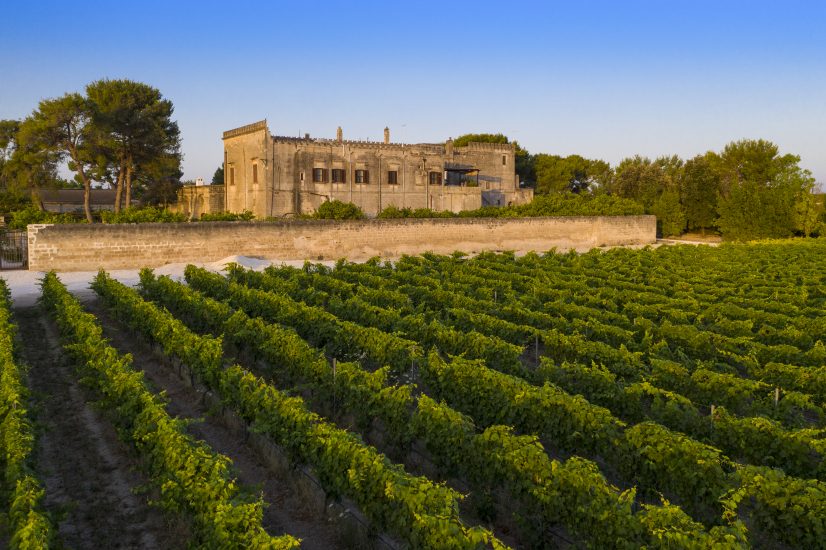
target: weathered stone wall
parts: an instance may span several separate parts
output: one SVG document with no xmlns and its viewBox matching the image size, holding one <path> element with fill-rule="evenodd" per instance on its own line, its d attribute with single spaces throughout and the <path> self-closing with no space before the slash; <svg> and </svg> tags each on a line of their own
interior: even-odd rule
<svg viewBox="0 0 826 550">
<path fill-rule="evenodd" d="M 265 122 L 260 122 L 224 133 L 225 199 L 225 211 L 238 213 L 249 210 L 260 218 L 272 215 L 272 194 L 268 190 L 271 179 L 267 165 L 267 146 L 269 135 Z"/>
<path fill-rule="evenodd" d="M 28 226 L 29 269 L 40 271 L 52 270 L 69 271 L 153 267 L 176 262 L 211 262 L 233 255 L 255 256 L 278 260 L 349 258 L 355 260 L 378 256 L 389 258 L 425 252 L 450 253 L 457 250 L 469 253 L 488 250 L 543 251 L 553 248 L 583 250 L 595 247 L 655 243 L 656 222 L 654 216 L 627 216 L 622 217 L 519 218 L 513 219 L 476 218 L 446 219 L 363 220 L 339 222 L 328 220 L 298 220 L 278 222 L 218 222 L 206 223 L 89 225 L 79 224 Z"/>
<path fill-rule="evenodd" d="M 225 198 L 224 185 L 207 185 L 203 186 L 185 186 L 180 189 L 178 195 L 178 202 L 170 207 L 170 210 L 182 213 L 193 219 L 199 219 L 203 214 L 221 212 L 225 210 L 224 206 Z"/>
</svg>

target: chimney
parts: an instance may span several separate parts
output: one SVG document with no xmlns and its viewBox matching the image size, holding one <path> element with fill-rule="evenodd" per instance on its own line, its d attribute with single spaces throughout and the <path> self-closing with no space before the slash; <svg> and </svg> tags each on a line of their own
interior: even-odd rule
<svg viewBox="0 0 826 550">
<path fill-rule="evenodd" d="M 341 127 L 342 126 L 339 126 L 336 131 L 336 139 L 340 144 L 343 140 L 343 131 Z"/>
<path fill-rule="evenodd" d="M 445 143 L 445 151 L 447 156 L 451 156 L 452 157 L 454 152 L 453 147 L 453 141 L 451 136 Z"/>
<path fill-rule="evenodd" d="M 385 127 L 384 130 L 384 142 L 385 144 L 389 144 L 390 142 L 390 132 L 389 127 Z"/>
</svg>

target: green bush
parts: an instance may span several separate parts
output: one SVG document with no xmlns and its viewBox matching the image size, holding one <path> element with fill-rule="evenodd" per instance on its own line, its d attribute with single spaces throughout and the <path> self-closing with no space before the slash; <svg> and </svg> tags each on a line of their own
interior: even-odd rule
<svg viewBox="0 0 826 550">
<path fill-rule="evenodd" d="M 129 207 L 117 213 L 109 211 L 100 211 L 101 222 L 110 224 L 131 223 L 163 223 L 182 222 L 187 221 L 187 217 L 184 213 L 173 212 L 169 210 L 158 207 Z"/>
<path fill-rule="evenodd" d="M 436 211 L 425 208 L 420 209 L 402 208 L 395 206 L 389 206 L 380 212 L 377 217 L 385 219 L 402 218 L 444 218 L 459 217 L 486 218 L 560 216 L 605 216 L 638 215 L 644 214 L 644 207 L 633 200 L 609 195 L 598 195 L 566 193 L 540 196 L 535 197 L 532 202 L 523 205 L 502 207 L 486 206 L 478 209 L 454 213 L 447 211 Z"/>
<path fill-rule="evenodd" d="M 598 195 L 565 193 L 534 197 L 533 201 L 527 204 L 500 209 L 505 211 L 512 210 L 518 216 L 607 216 L 640 215 L 644 214 L 644 207 L 633 200 L 611 195 Z"/>
<path fill-rule="evenodd" d="M 366 217 L 364 213 L 359 207 L 354 204 L 337 200 L 331 200 L 320 205 L 314 217 L 317 219 L 331 219 L 335 220 L 362 219 Z"/>
<path fill-rule="evenodd" d="M 256 216 L 251 212 L 245 209 L 242 213 L 223 212 L 207 213 L 201 215 L 200 221 L 204 222 L 219 221 L 252 221 Z"/>
<path fill-rule="evenodd" d="M 31 197 L 27 194 L 17 191 L 5 190 L 7 191 L 0 191 L 0 213 L 12 212 L 20 210 L 32 205 Z"/>
<path fill-rule="evenodd" d="M 150 206 L 146 207 L 133 207 L 127 208 L 117 213 L 105 210 L 92 213 L 95 219 L 107 224 L 164 223 L 179 223 L 189 221 L 187 215 L 159 207 Z M 85 218 L 82 213 L 68 213 L 58 214 L 40 210 L 32 205 L 11 214 L 11 219 L 7 227 L 14 229 L 25 229 L 28 224 L 52 223 L 56 224 L 69 223 L 85 223 Z M 205 222 L 218 221 L 249 221 L 255 218 L 254 214 L 248 210 L 240 213 L 220 212 L 202 215 L 199 221 Z"/>
<path fill-rule="evenodd" d="M 508 207 L 485 206 L 475 210 L 462 211 L 458 213 L 458 217 L 471 217 L 475 218 L 482 217 L 516 217 L 517 215 L 516 211 L 512 208 Z"/>
<path fill-rule="evenodd" d="M 26 225 L 33 224 L 72 223 L 82 223 L 86 220 L 79 215 L 68 213 L 58 214 L 41 210 L 34 206 L 29 206 L 25 208 L 11 213 L 11 218 L 8 224 L 9 229 L 26 229 Z"/>
<path fill-rule="evenodd" d="M 742 241 L 777 238 L 784 238 L 792 236 L 795 228 L 794 199 L 790 192 L 780 188 L 765 188 L 750 182 L 732 188 L 728 196 L 720 199 L 717 208 L 719 216 L 717 224 L 725 240 Z"/>
<path fill-rule="evenodd" d="M 680 198 L 678 193 L 670 191 L 665 191 L 660 196 L 650 207 L 650 213 L 657 217 L 658 224 L 658 228 L 663 236 L 677 236 L 682 234 L 686 227 L 686 219 L 685 214 L 680 204 Z"/>
<path fill-rule="evenodd" d="M 463 218 L 469 217 L 478 218 L 569 216 L 637 215 L 644 213 L 643 207 L 632 200 L 606 195 L 578 195 L 570 193 L 536 197 L 532 202 L 524 205 L 503 207 L 487 206 L 474 210 L 457 213 L 433 210 L 429 208 L 401 208 L 391 204 L 376 215 L 379 219 Z M 129 207 L 118 213 L 105 210 L 93 213 L 95 219 L 108 224 L 137 223 L 176 223 L 189 221 L 187 215 L 158 207 Z M 34 205 L 12 213 L 9 228 L 24 230 L 27 224 L 48 223 L 84 223 L 83 213 L 56 214 L 39 210 Z M 314 215 L 301 218 L 342 220 L 366 218 L 364 212 L 354 204 L 337 200 L 322 203 Z M 198 221 L 204 222 L 221 221 L 249 221 L 255 219 L 254 213 L 246 211 L 240 213 L 220 212 L 203 214 Z"/>
<path fill-rule="evenodd" d="M 377 214 L 377 218 L 382 219 L 392 219 L 407 218 L 412 217 L 412 209 L 408 208 L 400 208 L 394 205 L 390 205 L 382 210 Z"/>
</svg>

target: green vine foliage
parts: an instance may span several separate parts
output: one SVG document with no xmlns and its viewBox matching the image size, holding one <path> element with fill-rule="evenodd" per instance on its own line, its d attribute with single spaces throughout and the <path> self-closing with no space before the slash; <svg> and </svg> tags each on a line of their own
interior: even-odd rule
<svg viewBox="0 0 826 550">
<path fill-rule="evenodd" d="M 376 368 L 388 365 L 396 372 L 404 372 L 423 356 L 417 343 L 371 327 L 366 327 L 350 322 L 340 320 L 334 315 L 322 309 L 294 300 L 287 295 L 253 289 L 228 281 L 221 276 L 190 265 L 185 269 L 185 277 L 190 286 L 217 299 L 226 299 L 230 305 L 242 309 L 250 316 L 261 317 L 272 323 L 288 324 L 293 327 L 300 336 L 316 346 L 324 348 L 331 354 L 345 361 L 359 359 Z"/>
<path fill-rule="evenodd" d="M 739 470 L 740 486 L 729 498 L 732 508 L 738 508 L 749 515 L 755 525 L 753 529 L 770 539 L 777 537 L 784 543 L 796 547 L 822 548 L 826 535 L 826 525 L 823 520 L 826 515 L 826 483 L 814 480 L 804 480 L 787 476 L 782 471 L 763 467 L 746 466 Z"/>
<path fill-rule="evenodd" d="M 342 263 L 329 274 L 351 283 L 392 285 L 403 290 L 420 306 L 428 302 L 418 297 L 432 295 L 437 285 L 455 287 L 456 302 L 469 309 L 491 312 L 504 320 L 517 313 L 524 323 L 536 328 L 555 327 L 553 345 L 544 350 L 559 363 L 566 359 L 605 368 L 614 376 L 615 389 L 603 384 L 584 394 L 630 422 L 639 422 L 639 414 L 721 448 L 735 460 L 777 466 L 800 477 L 819 477 L 823 460 L 820 430 L 799 427 L 822 423 L 818 376 L 822 358 L 823 318 L 817 309 L 795 313 L 802 299 L 821 305 L 824 298 L 811 274 L 794 274 L 799 264 L 811 270 L 814 262 L 793 264 L 791 277 L 808 282 L 808 294 L 796 295 L 781 284 L 770 284 L 770 300 L 751 299 L 741 290 L 733 293 L 746 307 L 725 302 L 725 314 L 743 320 L 712 319 L 714 304 L 720 301 L 720 277 L 712 284 L 692 272 L 690 285 L 676 281 L 677 292 L 689 296 L 689 289 L 701 287 L 707 306 L 695 298 L 670 298 L 675 282 L 668 280 L 662 290 L 652 286 L 653 275 L 698 268 L 694 259 L 681 256 L 704 256 L 700 261 L 717 269 L 706 250 L 681 249 L 644 253 L 620 251 L 582 255 L 535 255 L 516 260 L 509 254 L 487 254 L 469 261 L 451 257 L 405 258 L 391 265 Z M 761 255 L 760 261 L 783 254 L 805 254 L 805 258 L 817 258 L 820 245 L 815 242 L 726 249 L 719 257 L 740 255 L 730 265 L 748 265 L 746 255 Z M 508 296 L 508 311 L 483 299 L 467 298 L 482 293 L 481 282 L 486 276 L 506 283 L 514 292 L 498 289 L 499 296 Z M 706 414 L 710 405 L 725 405 L 732 398 L 741 416 L 728 415 L 725 426 L 712 424 Z M 414 269 L 429 280 L 413 293 L 404 286 L 406 272 Z M 815 368 L 764 363 L 780 356 Z M 644 274 L 646 285 L 619 280 L 617 270 L 628 278 Z M 680 257 L 665 269 L 655 264 L 666 254 Z M 583 382 L 577 390 L 555 379 L 565 389 L 578 394 L 590 384 Z M 643 408 L 631 407 L 624 395 L 642 400 Z M 574 317 L 603 320 L 590 327 Z M 651 319 L 667 318 L 664 332 Z M 450 293 L 440 292 L 440 303 L 450 304 Z M 773 398 L 777 385 L 783 385 L 779 403 Z M 586 265 L 589 271 L 573 269 L 575 261 Z M 640 260 L 651 260 L 647 265 L 627 265 Z M 685 323 L 695 322 L 707 335 Z M 765 324 L 761 327 L 747 319 L 751 317 Z M 464 285 L 454 285 L 459 279 L 469 281 Z M 606 323 L 628 332 L 621 334 Z M 753 383 L 751 376 L 768 384 Z M 616 343 L 626 339 L 626 349 Z M 790 279 L 786 272 L 776 278 Z M 661 305 L 669 299 L 674 307 Z M 555 319 L 547 313 L 563 314 Z"/>
<path fill-rule="evenodd" d="M 54 532 L 52 521 L 42 510 L 44 491 L 31 466 L 35 437 L 28 410 L 28 392 L 25 384 L 26 372 L 14 357 L 16 326 L 12 323 L 10 292 L 4 280 L 0 279 L 0 466 L 4 472 L 0 484 L 0 493 L 7 504 L 10 533 L 9 547 L 13 549 L 30 550 L 50 548 L 53 544 Z"/>
<path fill-rule="evenodd" d="M 445 324 L 438 319 L 409 312 L 403 315 L 400 311 L 377 306 L 366 302 L 359 296 L 352 296 L 344 300 L 337 297 L 319 299 L 318 293 L 300 285 L 297 281 L 286 281 L 268 274 L 245 270 L 236 266 L 229 269 L 228 278 L 249 287 L 288 294 L 291 298 L 322 306 L 338 318 L 383 331 L 389 334 L 396 333 L 421 344 L 425 348 L 436 347 L 446 353 L 463 354 L 470 358 L 484 359 L 490 367 L 517 374 L 525 372 L 519 360 L 524 347 L 509 343 L 498 337 L 487 337 L 476 330 L 465 330 L 468 326 L 457 321 L 454 328 Z"/>
<path fill-rule="evenodd" d="M 761 417 L 740 417 L 730 414 L 722 407 L 716 407 L 714 417 L 703 415 L 692 402 L 678 393 L 660 389 L 648 382 L 635 383 L 624 385 L 618 382 L 616 375 L 599 365 L 589 367 L 574 363 L 555 364 L 544 357 L 537 373 L 539 378 L 551 381 L 571 393 L 582 395 L 592 403 L 606 407 L 627 422 L 637 423 L 649 419 L 678 432 L 684 433 L 724 451 L 735 461 L 780 468 L 793 476 L 823 478 L 824 458 L 826 451 L 822 429 L 789 430 L 777 421 Z"/>
<path fill-rule="evenodd" d="M 262 500 L 249 500 L 241 494 L 229 471 L 230 459 L 215 453 L 206 444 L 195 440 L 185 432 L 183 421 L 169 417 L 161 398 L 149 391 L 141 373 L 133 369 L 130 355 L 121 355 L 102 338 L 102 330 L 95 317 L 85 312 L 79 302 L 70 294 L 54 273 L 48 273 L 42 281 L 42 301 L 57 323 L 65 342 L 64 348 L 81 366 L 83 377 L 98 393 L 101 405 L 114 414 L 119 433 L 139 451 L 151 482 L 160 492 L 159 503 L 165 510 L 191 518 L 194 536 L 193 545 L 208 548 L 260 548 L 285 549 L 298 547 L 299 541 L 291 536 L 271 537 L 262 527 Z M 202 356 L 200 364 L 205 364 L 209 358 L 211 342 L 192 351 L 192 356 Z M 110 287 L 113 281 L 101 272 L 93 283 L 99 289 Z M 167 330 L 170 339 L 178 337 L 173 330 Z"/>
<path fill-rule="evenodd" d="M 503 487 L 521 504 L 520 512 L 539 533 L 548 525 L 564 525 L 567 530 L 586 541 L 589 547 L 601 548 L 610 545 L 634 548 L 649 542 L 656 547 L 663 539 L 658 531 L 648 532 L 641 516 L 637 517 L 632 513 L 633 493 L 622 493 L 606 481 L 594 464 L 578 459 L 562 463 L 551 460 L 535 437 L 518 436 L 505 426 L 492 426 L 480 434 L 471 419 L 423 394 L 412 400 L 408 386 L 390 386 L 382 370 L 369 374 L 351 364 L 339 363 L 339 376 L 346 381 L 336 387 L 341 404 L 357 414 L 369 413 L 385 421 L 391 434 L 413 436 L 423 441 L 436 461 L 451 475 L 461 475 L 473 484 L 492 489 Z M 272 365 L 280 364 L 303 384 L 309 383 L 317 391 L 329 390 L 331 369 L 321 356 L 300 340 L 291 331 L 250 318 L 240 311 L 231 314 L 219 303 L 165 277 L 155 277 L 146 270 L 141 277 L 141 287 L 148 296 L 186 318 L 194 327 L 211 323 L 213 330 L 223 330 L 226 338 L 252 347 Z M 699 523 L 684 531 L 673 530 L 673 535 L 706 542 L 723 540 L 717 531 L 707 532 Z M 596 531 L 592 529 L 595 520 L 605 527 Z"/>
<path fill-rule="evenodd" d="M 371 416 L 383 423 L 402 448 L 422 442 L 445 474 L 459 476 L 487 496 L 508 492 L 523 523 L 540 531 L 560 526 L 580 544 L 601 547 L 817 546 L 822 534 L 824 463 L 826 331 L 823 242 L 812 240 L 791 243 L 598 251 L 582 254 L 495 254 L 404 257 L 396 261 L 338 262 L 335 267 L 306 263 L 302 268 L 270 267 L 262 274 L 231 265 L 227 278 L 190 267 L 187 271 L 189 286 L 225 302 L 202 303 L 222 321 L 205 329 L 277 366 L 267 373 L 289 387 L 309 388 L 320 403 L 334 399 L 363 425 Z M 199 328 L 196 301 L 182 316 Z M 587 525 L 605 522 L 606 537 Z M 332 383 L 330 356 L 340 359 Z"/>
<path fill-rule="evenodd" d="M 286 450 L 296 462 L 311 465 L 328 493 L 334 496 L 345 495 L 357 503 L 364 514 L 380 527 L 404 538 L 415 548 L 430 548 L 441 546 L 460 549 L 505 548 L 488 530 L 480 527 L 466 527 L 458 517 L 458 502 L 461 496 L 450 488 L 421 477 L 412 476 L 352 434 L 334 426 L 308 410 L 300 398 L 288 396 L 239 366 L 224 368 L 220 340 L 195 334 L 169 313 L 142 299 L 138 293 L 100 272 L 93 283 L 93 288 L 125 322 L 161 345 L 166 353 L 176 357 L 192 368 L 199 378 L 258 432 L 266 435 Z M 150 274 L 145 273 L 142 281 L 145 287 L 151 286 Z"/>
</svg>

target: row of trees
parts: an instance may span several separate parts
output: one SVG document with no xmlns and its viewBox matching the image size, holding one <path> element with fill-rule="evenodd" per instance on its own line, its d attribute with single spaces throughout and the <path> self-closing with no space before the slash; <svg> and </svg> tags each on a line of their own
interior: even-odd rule
<svg viewBox="0 0 826 550">
<path fill-rule="evenodd" d="M 160 199 L 174 193 L 180 182 L 181 172 L 180 133 L 176 122 L 172 120 L 173 106 L 157 89 L 145 84 L 128 80 L 99 80 L 86 86 L 85 95 L 70 92 L 59 98 L 42 100 L 32 114 L 22 121 L 0 120 L 0 192 L 4 193 L 6 202 L 32 203 L 39 205 L 39 190 L 46 187 L 81 186 L 84 190 L 84 210 L 87 221 L 93 222 L 90 206 L 90 191 L 95 184 L 116 190 L 113 207 L 116 213 L 131 203 L 136 186 L 150 194 L 158 194 Z M 74 175 L 72 182 L 65 182 L 58 177 L 58 168 L 65 164 Z"/>
<path fill-rule="evenodd" d="M 708 228 L 715 228 L 728 239 L 743 239 L 785 237 L 799 232 L 807 236 L 821 228 L 823 207 L 815 193 L 815 181 L 810 172 L 800 167 L 798 155 L 781 154 L 776 144 L 763 140 L 742 140 L 728 144 L 721 152 L 709 152 L 685 161 L 675 156 L 652 160 L 640 157 L 623 160 L 616 168 L 612 178 L 607 182 L 606 191 L 638 201 L 660 221 L 663 235 L 677 235 L 688 229 L 704 231 Z"/>
<path fill-rule="evenodd" d="M 822 195 L 817 195 L 815 181 L 811 173 L 800 166 L 800 156 L 781 153 L 777 145 L 765 140 L 745 140 L 728 143 L 720 153 L 711 151 L 687 160 L 674 156 L 665 156 L 654 159 L 638 156 L 624 159 L 614 168 L 604 161 L 584 158 L 578 155 L 564 157 L 545 154 L 531 154 L 515 143 L 517 158 L 516 169 L 521 181 L 535 188 L 537 195 L 564 193 L 608 194 L 634 200 L 643 206 L 646 212 L 657 216 L 660 229 L 663 235 L 679 235 L 686 231 L 719 231 L 725 238 L 738 240 L 824 233 L 826 222 Z M 456 139 L 455 143 L 474 141 L 508 143 L 508 138 L 501 134 L 469 134 Z"/>
</svg>

